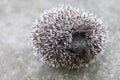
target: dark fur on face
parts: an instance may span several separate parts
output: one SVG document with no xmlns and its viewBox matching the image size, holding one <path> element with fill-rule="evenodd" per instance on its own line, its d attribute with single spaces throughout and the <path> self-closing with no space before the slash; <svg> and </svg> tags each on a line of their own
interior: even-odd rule
<svg viewBox="0 0 120 80">
<path fill-rule="evenodd" d="M 90 43 L 88 39 L 87 38 L 86 33 L 91 32 L 87 29 L 84 29 L 87 27 L 83 26 L 80 26 L 80 28 L 73 32 L 72 37 L 72 41 L 71 46 L 69 50 L 70 52 L 76 54 L 76 56 L 78 56 L 80 58 L 85 59 L 85 62 L 89 62 L 89 60 L 91 60 L 93 58 L 90 52 L 90 48 L 91 50 L 90 46 L 89 42 Z"/>
</svg>

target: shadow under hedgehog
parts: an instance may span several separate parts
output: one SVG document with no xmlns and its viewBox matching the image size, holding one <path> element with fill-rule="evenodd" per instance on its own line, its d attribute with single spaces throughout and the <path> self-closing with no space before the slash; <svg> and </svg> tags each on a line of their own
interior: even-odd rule
<svg viewBox="0 0 120 80">
<path fill-rule="evenodd" d="M 45 11 L 42 13 L 41 13 L 40 17 L 36 22 L 33 27 L 34 30 L 32 34 L 32 38 L 33 44 L 36 50 L 36 53 L 39 54 L 39 55 L 43 62 L 47 63 L 55 67 L 63 67 L 69 69 L 79 69 L 90 63 L 95 57 L 97 54 L 102 53 L 105 44 L 105 40 L 106 32 L 105 27 L 102 23 L 101 20 L 98 19 L 92 14 L 83 10 L 76 9 L 69 6 L 61 6 L 63 7 L 55 8 Z"/>
</svg>

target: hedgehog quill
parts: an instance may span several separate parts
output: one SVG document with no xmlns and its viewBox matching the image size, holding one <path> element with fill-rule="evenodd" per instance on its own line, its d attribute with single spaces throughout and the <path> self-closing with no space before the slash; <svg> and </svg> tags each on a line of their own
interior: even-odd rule
<svg viewBox="0 0 120 80">
<path fill-rule="evenodd" d="M 105 27 L 102 23 L 100 19 L 98 19 L 92 14 L 83 10 L 76 9 L 69 6 L 61 6 L 63 7 L 56 8 L 49 10 L 45 11 L 42 13 L 41 13 L 40 17 L 34 25 L 34 30 L 32 34 L 32 41 L 34 46 L 36 50 L 36 53 L 40 55 L 43 62 L 55 67 L 63 67 L 69 69 L 79 69 L 87 64 L 88 64 L 95 58 L 97 54 L 102 53 L 105 43 L 105 33 L 106 35 Z"/>
</svg>

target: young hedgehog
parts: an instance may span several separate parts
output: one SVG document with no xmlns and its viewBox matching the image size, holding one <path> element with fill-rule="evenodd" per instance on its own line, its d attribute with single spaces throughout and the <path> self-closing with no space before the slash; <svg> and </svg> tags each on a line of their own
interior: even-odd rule
<svg viewBox="0 0 120 80">
<path fill-rule="evenodd" d="M 41 13 L 40 18 L 34 26 L 34 30 L 32 34 L 33 38 L 32 39 L 34 45 L 37 53 L 38 54 L 40 55 L 42 60 L 50 65 L 54 66 L 55 67 L 62 67 L 70 69 L 79 69 L 87 64 L 89 64 L 91 60 L 93 60 L 97 54 L 101 53 L 103 50 L 104 45 L 105 41 L 105 27 L 101 22 L 101 21 L 91 14 L 91 13 L 76 9 L 69 6 L 63 6 L 59 8 L 55 8 Z"/>
</svg>

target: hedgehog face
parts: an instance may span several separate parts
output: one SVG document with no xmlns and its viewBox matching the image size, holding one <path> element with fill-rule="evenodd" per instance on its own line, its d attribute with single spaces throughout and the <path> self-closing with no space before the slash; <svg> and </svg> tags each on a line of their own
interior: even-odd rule
<svg viewBox="0 0 120 80">
<path fill-rule="evenodd" d="M 69 44 L 70 44 L 70 46 L 68 46 L 67 45 L 66 50 L 70 50 L 68 51 L 74 54 L 79 56 L 79 57 L 89 53 L 90 51 L 89 45 L 88 42 L 89 44 L 86 34 L 87 33 L 89 32 L 86 30 L 82 30 L 81 27 L 85 27 L 83 26 L 81 26 L 80 25 L 80 29 L 78 29 L 73 32 L 72 33 L 72 37 L 70 38 L 72 38 L 70 43 L 68 43 L 67 39 L 66 38 L 59 41 L 58 44 L 59 45 L 63 47 L 64 49 L 66 45 Z"/>
<path fill-rule="evenodd" d="M 85 50 L 86 51 L 88 46 L 86 36 L 85 38 L 85 33 L 83 33 L 75 32 L 72 36 L 72 41 L 71 45 L 70 52 L 72 52 L 78 55 L 85 54 Z"/>
</svg>

